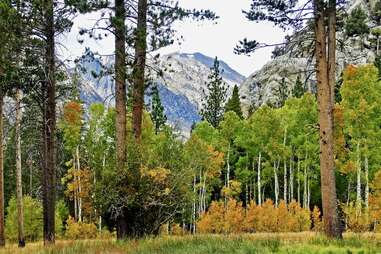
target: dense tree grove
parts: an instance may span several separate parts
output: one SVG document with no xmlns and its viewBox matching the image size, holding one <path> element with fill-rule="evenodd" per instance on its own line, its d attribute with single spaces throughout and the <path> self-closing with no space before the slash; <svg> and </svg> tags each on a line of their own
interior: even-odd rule
<svg viewBox="0 0 381 254">
<path fill-rule="evenodd" d="M 313 24 L 316 94 L 306 91 L 307 84 L 298 75 L 291 89 L 283 76 L 276 94 L 280 100 L 274 105 L 262 105 L 248 114 L 241 105 L 239 86 L 235 84 L 231 94 L 222 76 L 223 72 L 216 57 L 204 88 L 201 115 L 203 121 L 196 123 L 186 139 L 168 122 L 160 96 L 160 87 L 152 81 L 153 72 L 160 77 L 163 71 L 153 68 L 147 60 L 149 53 L 174 42 L 174 22 L 189 18 L 197 20 L 216 19 L 216 14 L 207 10 L 188 10 L 171 1 L 140 0 L 84 1 L 27 0 L 23 1 L 4 0 L 0 3 L 0 41 L 0 246 L 5 246 L 5 239 L 18 242 L 20 248 L 27 242 L 43 239 L 45 245 L 54 244 L 56 238 L 80 239 L 115 236 L 119 239 L 157 235 L 164 231 L 182 233 L 237 233 L 323 231 L 329 236 L 341 238 L 342 229 L 357 232 L 380 231 L 381 215 L 381 155 L 381 81 L 380 30 L 366 25 L 367 18 L 380 23 L 380 11 L 375 9 L 369 18 L 361 9 L 352 10 L 344 27 L 345 36 L 360 36 L 363 43 L 368 38 L 375 53 L 375 64 L 346 65 L 340 80 L 336 80 L 336 49 L 337 11 L 344 1 L 310 1 L 300 9 L 297 1 L 253 1 L 250 10 L 244 12 L 248 19 L 254 21 L 270 21 L 284 29 L 290 28 L 298 30 L 304 27 L 306 18 Z M 58 36 L 70 30 L 73 18 L 78 12 L 100 14 L 95 27 L 81 29 L 80 35 L 88 34 L 92 39 L 102 39 L 101 30 L 114 35 L 115 63 L 108 71 L 115 80 L 115 102 L 112 106 L 96 103 L 89 105 L 81 101 L 79 76 L 83 66 L 79 63 L 73 68 L 67 68 L 56 54 Z M 267 45 L 244 39 L 234 51 L 246 54 Z M 150 91 L 150 105 L 144 105 L 145 91 Z"/>
</svg>

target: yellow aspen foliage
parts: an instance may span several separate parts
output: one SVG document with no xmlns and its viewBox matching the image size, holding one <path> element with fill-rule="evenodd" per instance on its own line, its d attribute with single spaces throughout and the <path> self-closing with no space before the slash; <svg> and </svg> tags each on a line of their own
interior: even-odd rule
<svg viewBox="0 0 381 254">
<path fill-rule="evenodd" d="M 241 182 L 234 180 L 230 180 L 230 186 L 228 187 L 223 187 L 221 191 L 222 196 L 230 199 L 231 198 L 235 198 L 239 196 L 241 192 Z"/>
<path fill-rule="evenodd" d="M 354 202 L 352 202 L 348 204 L 350 205 L 342 204 L 342 210 L 343 210 L 348 231 L 355 232 L 365 232 L 369 230 L 370 228 L 370 222 L 369 213 L 364 209 L 361 210 L 361 213 L 358 212 L 358 208 L 356 206 Z"/>
<path fill-rule="evenodd" d="M 313 231 L 317 232 L 321 232 L 323 229 L 323 224 L 322 222 L 320 209 L 316 206 L 314 206 L 314 208 L 312 212 L 312 219 L 313 227 Z"/>
<path fill-rule="evenodd" d="M 65 237 L 69 239 L 75 239 L 73 240 L 82 239 L 92 239 L 97 238 L 97 229 L 95 224 L 93 223 L 76 222 L 72 217 L 69 217 L 66 222 L 66 226 Z"/>
<path fill-rule="evenodd" d="M 299 203 L 294 200 L 289 204 L 289 212 L 291 215 L 292 219 L 294 222 L 289 231 L 298 232 L 307 231 L 311 229 L 311 215 L 309 209 L 302 208 Z"/>
<path fill-rule="evenodd" d="M 199 233 L 223 233 L 224 227 L 224 216 L 225 210 L 224 203 L 220 201 L 218 202 L 214 201 L 209 208 L 209 209 L 206 213 L 202 214 L 200 219 L 197 224 L 197 229 Z"/>
<path fill-rule="evenodd" d="M 374 179 L 371 184 L 372 193 L 371 194 L 369 198 L 369 211 L 371 219 L 374 224 L 374 228 L 376 232 L 381 232 L 381 228 L 379 225 L 381 221 L 381 171 L 378 171 L 375 175 Z"/>
<path fill-rule="evenodd" d="M 225 220 L 224 227 L 224 233 L 238 233 L 243 232 L 244 228 L 244 211 L 241 202 L 237 202 L 235 199 L 231 199 L 227 202 L 226 211 L 226 212 L 224 216 L 224 222 Z"/>
</svg>

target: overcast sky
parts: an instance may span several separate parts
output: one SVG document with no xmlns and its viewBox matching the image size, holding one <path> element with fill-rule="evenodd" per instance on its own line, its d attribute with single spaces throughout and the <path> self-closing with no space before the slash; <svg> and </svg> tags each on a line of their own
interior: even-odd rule
<svg viewBox="0 0 381 254">
<path fill-rule="evenodd" d="M 258 51 L 250 57 L 234 55 L 233 50 L 238 41 L 245 37 L 268 43 L 276 43 L 282 41 L 285 34 L 279 29 L 270 24 L 262 23 L 258 24 L 247 21 L 242 13 L 242 10 L 248 10 L 252 0 L 179 0 L 182 7 L 189 8 L 196 8 L 209 9 L 215 12 L 220 18 L 215 22 L 207 21 L 199 22 L 189 21 L 179 22 L 175 24 L 175 28 L 178 32 L 177 37 L 183 36 L 184 38 L 181 44 L 176 44 L 160 50 L 161 54 L 176 52 L 189 53 L 200 52 L 211 57 L 217 56 L 243 75 L 248 76 L 263 66 L 266 62 L 270 60 L 272 49 L 262 49 Z M 95 42 L 91 40 L 87 40 L 83 45 L 79 44 L 77 40 L 79 28 L 91 26 L 94 22 L 96 15 L 81 15 L 74 20 L 74 25 L 70 33 L 63 38 L 59 39 L 62 44 L 59 48 L 59 52 L 64 59 L 73 59 L 83 53 L 86 46 L 102 54 L 112 54 L 114 50 L 114 42 L 111 36 L 99 42 Z"/>
</svg>

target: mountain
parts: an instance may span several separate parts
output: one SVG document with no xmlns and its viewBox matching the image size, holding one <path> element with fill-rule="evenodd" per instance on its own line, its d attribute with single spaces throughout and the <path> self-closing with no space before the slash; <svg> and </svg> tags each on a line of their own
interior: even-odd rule
<svg viewBox="0 0 381 254">
<path fill-rule="evenodd" d="M 248 112 L 250 105 L 255 108 L 265 104 L 276 105 L 280 101 L 279 94 L 280 86 L 283 79 L 286 84 L 290 95 L 298 75 L 304 81 L 306 90 L 313 93 L 316 89 L 316 84 L 314 70 L 315 59 L 311 57 L 311 48 L 313 48 L 308 41 L 308 37 L 313 36 L 313 31 L 306 28 L 301 31 L 292 35 L 292 37 L 296 43 L 288 43 L 282 48 L 276 56 L 259 70 L 250 75 L 243 83 L 240 88 L 240 93 L 244 107 L 244 111 Z M 337 57 L 337 78 L 339 78 L 343 69 L 349 64 L 354 64 L 356 65 L 374 62 L 375 56 L 375 39 L 370 34 L 368 38 L 352 37 L 347 37 L 342 30 L 338 30 L 337 35 L 338 41 L 342 42 L 338 44 Z M 376 0 L 351 0 L 346 8 L 348 12 L 352 11 L 355 7 L 361 7 L 369 16 L 375 4 Z M 370 20 L 368 24 L 370 28 L 377 26 Z"/>
<path fill-rule="evenodd" d="M 188 136 L 192 125 L 200 120 L 199 111 L 201 107 L 203 94 L 203 90 L 210 74 L 210 69 L 213 65 L 214 59 L 199 53 L 174 53 L 162 56 L 154 62 L 150 62 L 149 64 L 160 70 L 164 70 L 162 75 L 158 75 L 154 72 L 150 71 L 153 84 L 157 85 L 159 89 L 159 93 L 168 119 L 168 123 L 178 129 L 183 136 Z M 114 61 L 112 57 L 101 59 L 91 55 L 80 59 L 81 70 L 80 74 L 81 94 L 81 99 L 88 105 L 96 102 L 100 102 L 110 106 L 114 105 L 114 84 L 113 77 L 104 70 L 111 69 Z M 222 71 L 222 76 L 228 87 L 229 96 L 235 84 L 241 85 L 245 77 L 233 69 L 223 61 L 220 61 L 220 67 Z M 150 89 L 146 91 L 145 102 L 149 107 L 150 101 Z"/>
</svg>

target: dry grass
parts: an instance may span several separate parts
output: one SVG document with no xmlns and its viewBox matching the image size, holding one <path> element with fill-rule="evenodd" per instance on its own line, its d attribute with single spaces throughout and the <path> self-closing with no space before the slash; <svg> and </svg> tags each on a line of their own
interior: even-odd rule
<svg viewBox="0 0 381 254">
<path fill-rule="evenodd" d="M 55 246 L 44 247 L 42 242 L 34 243 L 28 243 L 25 248 L 19 249 L 16 244 L 8 244 L 4 249 L 0 249 L 0 254 L 72 254 L 76 253 L 81 254 L 119 254 L 123 253 L 134 254 L 176 254 L 219 253 L 284 253 L 381 253 L 381 234 L 367 233 L 360 234 L 348 233 L 344 234 L 344 240 L 329 240 L 318 234 L 313 232 L 302 232 L 300 233 L 269 233 L 226 235 L 209 235 L 163 236 L 155 238 L 147 238 L 139 240 L 130 240 L 122 242 L 118 242 L 114 240 L 89 240 L 73 241 L 61 240 L 57 241 Z"/>
</svg>

